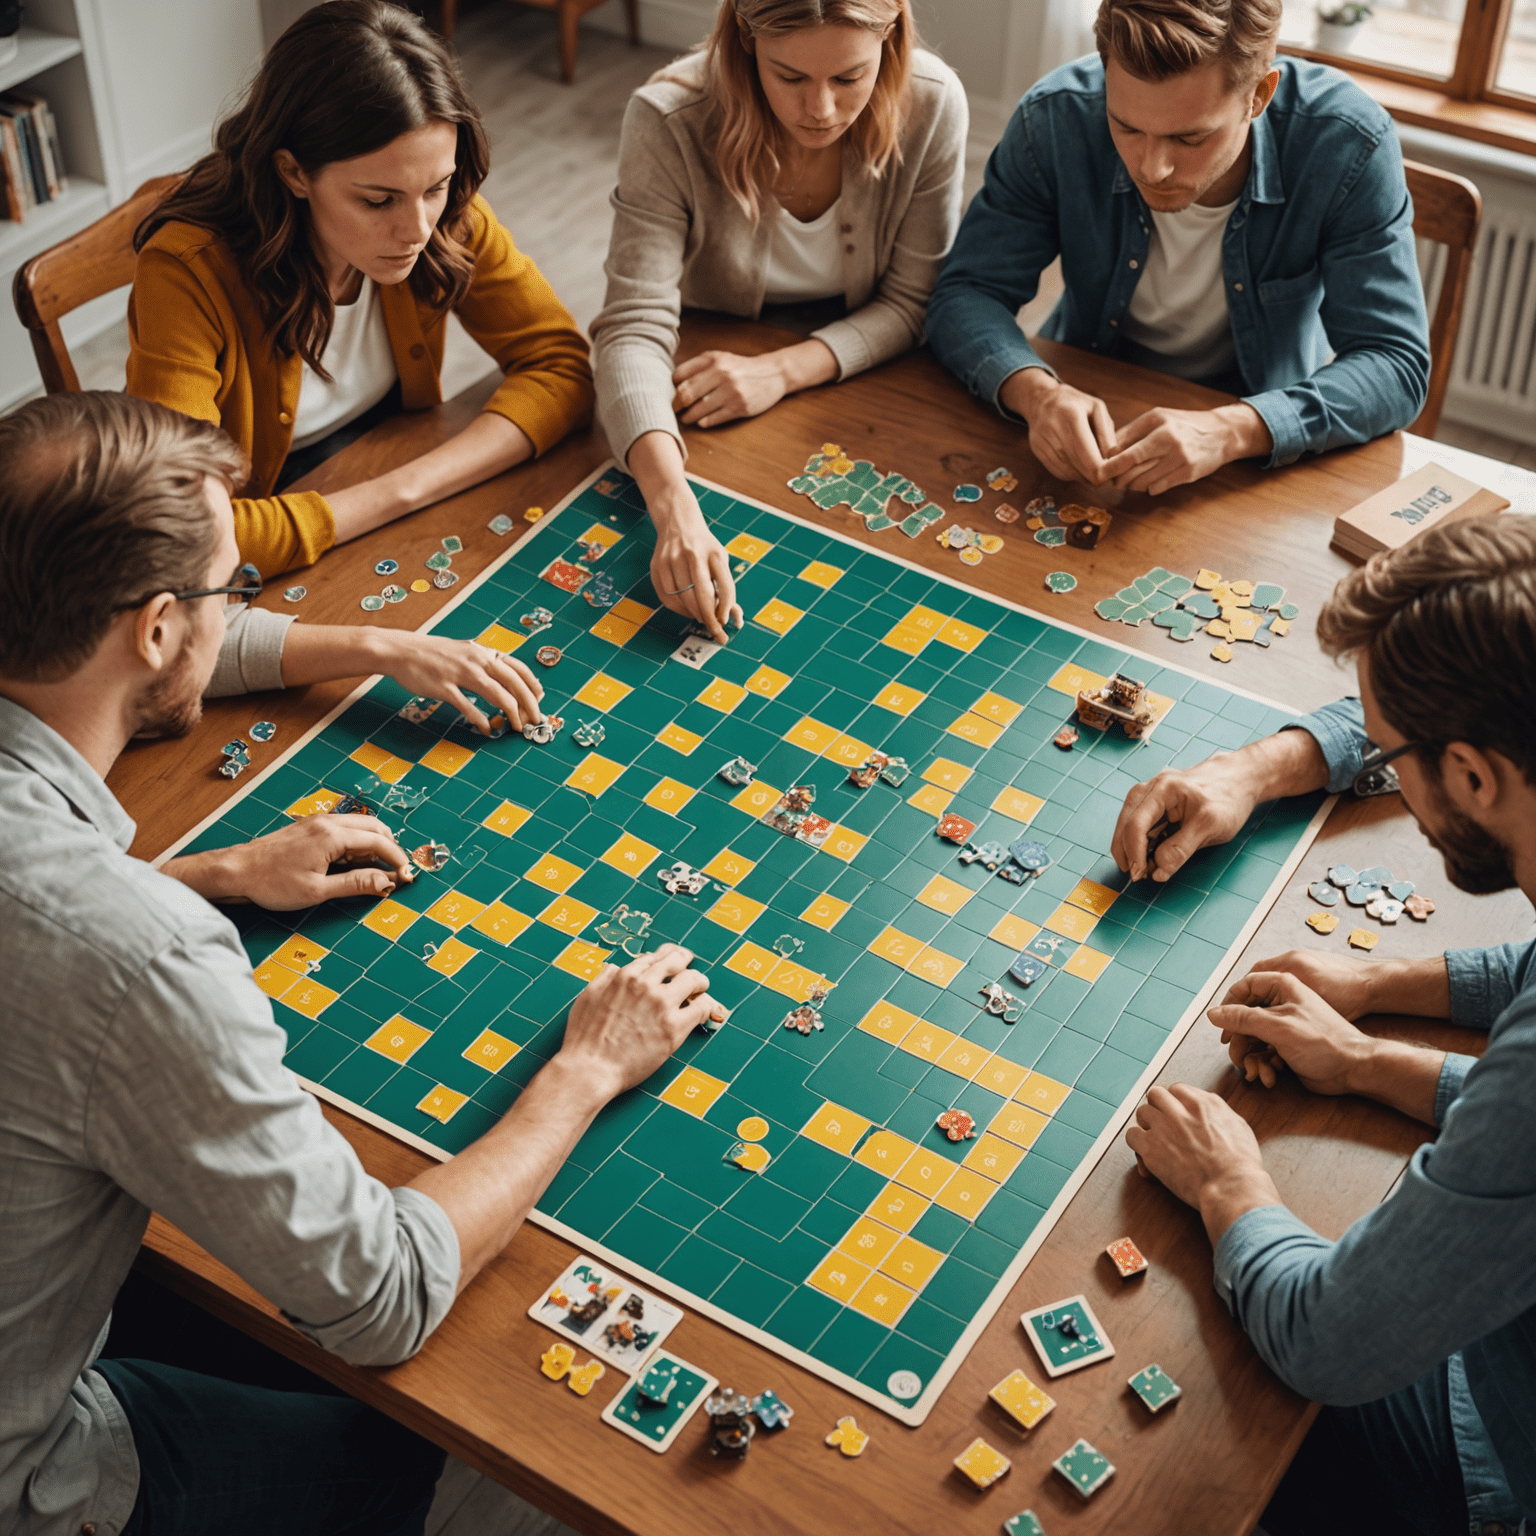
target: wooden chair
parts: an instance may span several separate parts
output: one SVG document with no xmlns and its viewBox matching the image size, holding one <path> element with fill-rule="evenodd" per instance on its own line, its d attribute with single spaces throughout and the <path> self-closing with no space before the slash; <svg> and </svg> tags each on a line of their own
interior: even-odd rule
<svg viewBox="0 0 1536 1536">
<path fill-rule="evenodd" d="M 30 259 L 16 273 L 13 289 L 14 306 L 21 322 L 29 331 L 41 378 L 48 393 L 77 392 L 81 387 L 61 332 L 60 321 L 67 314 L 91 300 L 133 282 L 136 258 L 132 243 L 137 226 L 182 178 L 169 174 L 144 183 L 128 200 L 89 226 Z"/>
<path fill-rule="evenodd" d="M 1422 411 L 1409 430 L 1427 438 L 1435 435 L 1450 377 L 1466 288 L 1481 216 L 1481 196 L 1476 186 L 1469 179 L 1415 162 L 1403 162 L 1414 211 L 1413 226 L 1416 237 L 1447 247 L 1447 257 L 1438 302 L 1430 324 L 1431 365 L 1428 395 Z"/>
<path fill-rule="evenodd" d="M 579 22 L 584 14 L 602 4 L 605 0 L 521 0 L 524 4 L 556 12 L 558 21 L 561 76 L 565 83 L 573 83 L 578 49 Z M 439 0 L 439 17 L 441 34 L 450 40 L 454 34 L 457 0 Z M 629 40 L 633 47 L 640 44 L 639 20 L 639 0 L 624 0 L 624 4 Z"/>
</svg>

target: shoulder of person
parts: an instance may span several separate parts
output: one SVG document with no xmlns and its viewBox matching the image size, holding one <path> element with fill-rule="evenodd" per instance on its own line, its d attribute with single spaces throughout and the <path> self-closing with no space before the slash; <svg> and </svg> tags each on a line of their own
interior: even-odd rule
<svg viewBox="0 0 1536 1536">
<path fill-rule="evenodd" d="M 1097 119 L 1103 119 L 1105 96 L 1103 61 L 1094 53 L 1066 63 L 1045 74 L 1026 91 L 1020 103 L 1022 109 L 1068 114 L 1091 114 Z"/>
<path fill-rule="evenodd" d="M 926 49 L 918 48 L 912 56 L 909 78 L 907 116 L 912 121 L 928 120 L 967 102 L 965 88 L 958 75 L 942 58 Z"/>
<path fill-rule="evenodd" d="M 1395 133 L 1390 115 L 1347 74 L 1330 65 L 1282 55 L 1276 62 L 1281 76 L 1266 115 L 1279 126 L 1304 135 L 1325 123 L 1364 140 L 1372 146 Z"/>
<path fill-rule="evenodd" d="M 181 221 L 170 221 L 160 226 L 143 246 L 140 257 L 152 254 L 170 258 L 194 273 L 205 286 L 214 286 L 230 291 L 244 286 L 236 258 L 223 236 L 203 226 Z M 153 262 L 145 265 L 145 270 L 153 270 Z"/>
<path fill-rule="evenodd" d="M 708 101 L 706 82 L 707 61 L 705 52 L 701 49 L 681 56 L 658 71 L 632 93 L 630 101 L 644 103 L 663 118 L 669 118 L 681 112 L 707 107 Z"/>
</svg>

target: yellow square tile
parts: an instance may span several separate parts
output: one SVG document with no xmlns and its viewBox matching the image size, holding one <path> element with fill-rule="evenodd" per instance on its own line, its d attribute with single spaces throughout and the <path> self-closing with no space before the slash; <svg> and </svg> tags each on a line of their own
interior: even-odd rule
<svg viewBox="0 0 1536 1536">
<path fill-rule="evenodd" d="M 999 1111 L 987 1128 L 994 1135 L 1026 1149 L 1032 1145 L 1048 1122 L 1047 1117 L 1024 1103 L 1010 1102 Z"/>
<path fill-rule="evenodd" d="M 928 783 L 950 790 L 957 790 L 964 786 L 972 774 L 972 770 L 964 765 L 947 759 L 936 758 L 924 771 L 921 777 Z"/>
<path fill-rule="evenodd" d="M 659 849 L 630 833 L 625 833 L 601 855 L 601 861 L 623 873 L 638 877 L 660 853 Z"/>
<path fill-rule="evenodd" d="M 916 897 L 917 901 L 937 911 L 951 913 L 959 911 L 975 893 L 967 887 L 943 875 L 934 876 Z"/>
<path fill-rule="evenodd" d="M 728 891 L 704 914 L 707 919 L 737 934 L 743 934 L 766 909 L 765 904 L 754 900 L 736 891 Z"/>
<path fill-rule="evenodd" d="M 889 1178 L 893 1177 L 916 1149 L 915 1144 L 891 1130 L 881 1129 L 871 1134 L 859 1148 L 855 1156 L 856 1161 Z"/>
<path fill-rule="evenodd" d="M 498 624 L 492 624 L 476 637 L 477 643 L 505 654 L 509 654 L 517 649 L 528 637 L 525 633 L 515 631 Z"/>
<path fill-rule="evenodd" d="M 567 786 L 583 791 L 595 797 L 602 795 L 625 772 L 625 765 L 606 758 L 595 752 L 589 752 L 585 758 L 575 767 L 565 780 Z"/>
<path fill-rule="evenodd" d="M 988 1487 L 1009 1471 L 1012 1464 L 1009 1458 L 978 1436 L 953 1462 L 954 1467 L 979 1488 Z"/>
<path fill-rule="evenodd" d="M 785 960 L 773 969 L 766 979 L 764 984 L 796 1002 L 805 1002 L 818 986 L 830 991 L 827 980 L 813 969 Z"/>
<path fill-rule="evenodd" d="M 858 1028 L 894 1045 L 899 1044 L 919 1021 L 917 1016 L 887 1001 L 883 1001 L 872 1007 L 859 1024 Z"/>
<path fill-rule="evenodd" d="M 1103 686 L 1107 679 L 1073 663 L 1065 663 L 1050 680 L 1047 686 L 1051 689 L 1075 698 L 1078 693 L 1086 689 L 1095 689 Z"/>
<path fill-rule="evenodd" d="M 464 968 L 479 953 L 477 949 L 455 938 L 450 938 L 443 941 L 433 956 L 426 961 L 427 966 L 445 975 L 453 975 Z"/>
<path fill-rule="evenodd" d="M 364 1042 L 365 1047 L 403 1065 L 430 1037 L 431 1032 L 397 1013 Z"/>
<path fill-rule="evenodd" d="M 329 953 L 328 949 L 300 936 L 295 936 L 282 943 L 267 959 L 300 975 L 308 975 L 308 964 L 322 960 Z"/>
<path fill-rule="evenodd" d="M 962 1167 L 955 1172 L 935 1198 L 936 1204 L 967 1220 L 974 1220 L 981 1212 L 1000 1186 L 971 1169 Z"/>
<path fill-rule="evenodd" d="M 960 716 L 947 728 L 949 733 L 985 748 L 992 747 L 1003 733 L 1004 726 L 972 713 L 967 713 Z"/>
<path fill-rule="evenodd" d="M 752 617 L 754 622 L 782 636 L 788 634 L 804 616 L 804 611 L 781 599 L 776 598 L 771 600 Z"/>
<path fill-rule="evenodd" d="M 873 749 L 867 744 L 846 734 L 840 734 L 831 744 L 824 749 L 822 755 L 830 761 L 851 769 L 862 765 L 869 757 Z"/>
<path fill-rule="evenodd" d="M 820 754 L 834 743 L 840 735 L 837 729 L 806 716 L 784 733 L 784 740 L 814 753 Z"/>
<path fill-rule="evenodd" d="M 597 909 L 567 894 L 562 894 L 538 915 L 538 921 L 558 930 L 576 935 L 588 926 L 598 915 Z"/>
<path fill-rule="evenodd" d="M 701 1119 L 730 1085 L 724 1081 L 701 1071 L 689 1065 L 683 1069 L 659 1095 L 662 1100 Z"/>
<path fill-rule="evenodd" d="M 694 795 L 695 791 L 687 785 L 669 777 L 664 777 L 643 797 L 645 803 L 667 814 L 676 815 Z"/>
<path fill-rule="evenodd" d="M 963 1161 L 963 1165 L 999 1183 L 1006 1182 L 1026 1154 L 1024 1148 L 991 1134 L 984 1134 L 974 1141 Z"/>
<path fill-rule="evenodd" d="M 587 544 L 598 543 L 605 549 L 611 549 L 623 536 L 619 531 L 600 523 L 593 523 L 581 537 L 580 542 Z"/>
<path fill-rule="evenodd" d="M 639 631 L 639 626 L 624 620 L 608 610 L 590 627 L 589 634 L 620 647 L 628 643 Z"/>
<path fill-rule="evenodd" d="M 321 788 L 295 802 L 286 808 L 285 814 L 292 818 L 299 819 L 313 815 L 331 812 L 342 797 L 339 793 L 325 788 Z"/>
<path fill-rule="evenodd" d="M 913 1299 L 914 1293 L 906 1287 L 877 1272 L 866 1280 L 849 1302 L 850 1307 L 884 1326 L 895 1327 Z"/>
<path fill-rule="evenodd" d="M 888 927 L 867 946 L 871 952 L 905 968 L 923 949 L 922 942 L 892 927 Z"/>
<path fill-rule="evenodd" d="M 993 801 L 992 808 L 1004 816 L 1028 825 L 1045 803 L 1042 798 L 1010 786 L 1001 791 Z"/>
<path fill-rule="evenodd" d="M 1086 945 L 1082 945 L 1062 968 L 1063 972 L 1089 982 L 1096 981 L 1110 963 L 1110 956 L 1097 951 Z"/>
<path fill-rule="evenodd" d="M 524 878 L 537 885 L 556 893 L 564 893 L 584 872 L 580 867 L 552 853 L 547 853 L 524 873 Z"/>
<path fill-rule="evenodd" d="M 920 1147 L 912 1155 L 897 1176 L 897 1182 L 930 1200 L 936 1197 L 957 1169 L 957 1165 L 941 1155 Z"/>
<path fill-rule="evenodd" d="M 621 620 L 634 625 L 638 628 L 642 627 L 656 610 L 627 597 L 619 600 L 609 611 Z"/>
<path fill-rule="evenodd" d="M 468 1096 L 444 1085 L 440 1084 L 429 1091 L 416 1106 L 417 1110 L 425 1113 L 446 1125 L 468 1100 Z"/>
<path fill-rule="evenodd" d="M 1039 926 L 1015 914 L 1010 913 L 1001 918 L 990 932 L 990 938 L 1021 951 L 1040 931 Z"/>
<path fill-rule="evenodd" d="M 714 679 L 697 697 L 696 702 L 726 714 L 732 713 L 747 696 L 746 688 L 723 679 Z"/>
<path fill-rule="evenodd" d="M 471 760 L 474 754 L 472 749 L 444 740 L 434 745 L 420 760 L 420 765 L 448 777 L 455 775 Z"/>
<path fill-rule="evenodd" d="M 987 635 L 988 631 L 952 618 L 943 623 L 934 638 L 940 642 L 967 653 L 973 651 Z"/>
<path fill-rule="evenodd" d="M 1017 1102 L 1034 1108 L 1045 1115 L 1054 1114 L 1070 1091 L 1068 1086 L 1037 1072 L 1031 1072 L 1013 1096 Z"/>
<path fill-rule="evenodd" d="M 869 1267 L 848 1259 L 843 1253 L 833 1250 L 813 1271 L 805 1283 L 840 1301 L 849 1301 L 872 1272 Z"/>
<path fill-rule="evenodd" d="M 764 982 L 781 963 L 781 958 L 772 951 L 749 941 L 745 943 L 725 961 L 726 968 L 751 980 Z"/>
<path fill-rule="evenodd" d="M 598 975 L 612 952 L 578 939 L 572 941 L 550 964 L 585 981 L 590 981 Z"/>
<path fill-rule="evenodd" d="M 485 904 L 451 889 L 428 908 L 425 915 L 456 932 L 463 927 L 473 922 L 485 909 Z"/>
<path fill-rule="evenodd" d="M 837 1152 L 850 1155 L 870 1126 L 867 1119 L 828 1101 L 815 1113 L 802 1129 L 801 1134 Z"/>
<path fill-rule="evenodd" d="M 792 680 L 791 676 L 766 665 L 761 665 L 744 685 L 748 691 L 769 698 L 776 697 Z"/>
<path fill-rule="evenodd" d="M 736 558 L 742 559 L 754 564 L 765 556 L 773 547 L 772 543 L 742 532 L 729 541 L 724 547 L 729 554 Z"/>
<path fill-rule="evenodd" d="M 420 917 L 419 913 L 392 899 L 387 898 L 377 903 L 362 921 L 362 925 L 391 940 L 397 939 Z"/>
<path fill-rule="evenodd" d="M 1105 915 L 1118 897 L 1118 892 L 1083 877 L 1066 897 L 1068 902 L 1100 917 Z"/>
<path fill-rule="evenodd" d="M 755 861 L 748 859 L 726 848 L 703 866 L 701 872 L 727 886 L 735 886 L 756 867 Z"/>
<path fill-rule="evenodd" d="M 908 1236 L 902 1238 L 877 1266 L 882 1272 L 915 1291 L 920 1291 L 946 1257 L 943 1253 Z"/>
<path fill-rule="evenodd" d="M 497 1072 L 521 1050 L 519 1045 L 487 1027 L 462 1053 L 463 1058 L 492 1072 Z"/>
<path fill-rule="evenodd" d="M 673 722 L 662 729 L 657 736 L 658 741 L 685 756 L 692 754 L 703 742 L 703 737 Z"/>
<path fill-rule="evenodd" d="M 868 842 L 867 836 L 839 824 L 833 826 L 822 846 L 821 851 L 846 862 L 851 861 Z"/>
<path fill-rule="evenodd" d="M 1044 927 L 1052 932 L 1080 942 L 1088 937 L 1098 920 L 1093 914 L 1079 907 L 1064 902 L 1044 921 Z"/>
<path fill-rule="evenodd" d="M 910 714 L 926 696 L 924 692 L 906 684 L 893 681 L 885 686 L 873 702 L 876 706 L 904 717 Z"/>
<path fill-rule="evenodd" d="M 937 636 L 948 621 L 947 616 L 928 607 L 917 605 L 901 621 L 932 637 Z"/>
<path fill-rule="evenodd" d="M 849 903 L 826 892 L 819 896 L 800 914 L 802 920 L 829 932 L 849 909 Z"/>
<path fill-rule="evenodd" d="M 930 1205 L 929 1201 L 892 1181 L 870 1204 L 867 1213 L 903 1233 L 910 1231 Z"/>
<path fill-rule="evenodd" d="M 630 686 L 607 675 L 599 672 L 586 682 L 574 696 L 574 701 L 604 713 L 614 707 L 633 691 Z"/>
<path fill-rule="evenodd" d="M 352 760 L 357 762 L 385 782 L 393 784 L 403 778 L 412 765 L 408 762 L 387 752 L 373 744 L 365 742 L 350 754 Z"/>
<path fill-rule="evenodd" d="M 754 780 L 729 801 L 731 806 L 755 818 L 761 817 L 781 798 L 780 791 L 759 780 Z"/>
<path fill-rule="evenodd" d="M 1055 1400 L 1032 1383 L 1021 1370 L 1016 1370 L 990 1390 L 988 1396 L 997 1403 L 1023 1428 L 1032 1429 L 1055 1407 Z"/>
<path fill-rule="evenodd" d="M 951 1031 L 924 1019 L 918 1019 L 900 1042 L 900 1048 L 925 1060 L 936 1063 L 947 1048 L 952 1044 L 956 1037 Z"/>
<path fill-rule="evenodd" d="M 1022 1083 L 1028 1074 L 1026 1069 L 997 1054 L 986 1061 L 973 1077 L 975 1083 L 1006 1098 L 1011 1096 Z"/>
<path fill-rule="evenodd" d="M 826 589 L 831 588 L 846 573 L 843 569 L 824 562 L 814 561 L 805 566 L 799 574 L 799 578 Z"/>
<path fill-rule="evenodd" d="M 989 1051 L 976 1042 L 958 1036 L 941 1054 L 935 1064 L 969 1082 L 988 1058 Z"/>
<path fill-rule="evenodd" d="M 893 627 L 882 639 L 883 644 L 910 656 L 917 656 L 932 639 L 931 633 L 904 620 Z"/>
<path fill-rule="evenodd" d="M 309 977 L 294 977 L 290 985 L 282 994 L 280 1000 L 287 1006 L 312 1019 L 318 1019 L 323 1010 L 336 1000 L 339 994 Z"/>
<path fill-rule="evenodd" d="M 934 784 L 922 784 L 914 794 L 908 797 L 908 803 L 918 809 L 936 817 L 942 816 L 948 808 L 954 797 L 953 792 L 942 788 Z"/>
<path fill-rule="evenodd" d="M 878 1266 L 881 1261 L 899 1241 L 899 1234 L 868 1216 L 861 1216 L 838 1243 L 839 1250 L 848 1256 L 870 1267 Z"/>
<path fill-rule="evenodd" d="M 1023 705 L 994 692 L 986 692 L 970 708 L 970 712 L 981 716 L 1005 727 L 1012 724 L 1023 711 Z"/>
<path fill-rule="evenodd" d="M 508 801 L 504 801 L 483 820 L 482 825 L 502 835 L 510 837 L 531 818 L 532 812 Z"/>
<path fill-rule="evenodd" d="M 472 921 L 471 928 L 504 945 L 509 944 L 532 924 L 533 919 L 525 914 L 498 901 L 490 904 Z"/>
<path fill-rule="evenodd" d="M 920 976 L 941 987 L 948 987 L 964 969 L 965 962 L 927 945 L 907 968 L 912 974 Z"/>
</svg>

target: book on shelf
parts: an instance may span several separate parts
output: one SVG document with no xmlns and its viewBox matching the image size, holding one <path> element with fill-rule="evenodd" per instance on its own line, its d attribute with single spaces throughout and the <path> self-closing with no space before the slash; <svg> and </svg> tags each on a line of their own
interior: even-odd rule
<svg viewBox="0 0 1536 1536">
<path fill-rule="evenodd" d="M 0 209 L 9 220 L 21 222 L 32 209 L 59 198 L 68 189 L 56 122 L 46 99 L 23 91 L 0 95 Z"/>
</svg>

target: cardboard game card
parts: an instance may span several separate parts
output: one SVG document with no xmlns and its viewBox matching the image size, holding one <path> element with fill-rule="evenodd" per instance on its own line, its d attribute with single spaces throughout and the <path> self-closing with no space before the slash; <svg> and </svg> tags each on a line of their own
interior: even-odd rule
<svg viewBox="0 0 1536 1536">
<path fill-rule="evenodd" d="M 556 559 L 541 572 L 541 578 L 568 592 L 575 593 L 580 591 L 592 577 L 593 573 L 563 559 Z"/>
<path fill-rule="evenodd" d="M 658 1453 L 666 1452 L 701 1401 L 719 1385 L 716 1379 L 674 1356 L 659 1351 L 652 1361 L 645 1378 L 632 1379 L 601 1414 L 603 1421 Z M 646 1395 L 643 1386 L 658 1394 L 655 1398 Z M 652 1384 L 652 1378 L 661 1383 L 660 1388 Z"/>
<path fill-rule="evenodd" d="M 721 645 L 701 635 L 689 635 L 671 655 L 671 659 L 698 670 L 717 653 L 722 649 Z"/>
<path fill-rule="evenodd" d="M 563 1336 L 579 1340 L 585 1349 L 623 1372 L 632 1373 L 682 1320 L 683 1312 L 670 1303 L 638 1289 L 589 1257 L 579 1257 L 529 1309 L 528 1315 Z"/>
<path fill-rule="evenodd" d="M 1078 1295 L 1045 1307 L 1033 1309 L 1020 1315 L 1021 1324 L 1050 1376 L 1055 1378 L 1114 1355 L 1115 1350 L 1084 1296 Z"/>
</svg>

